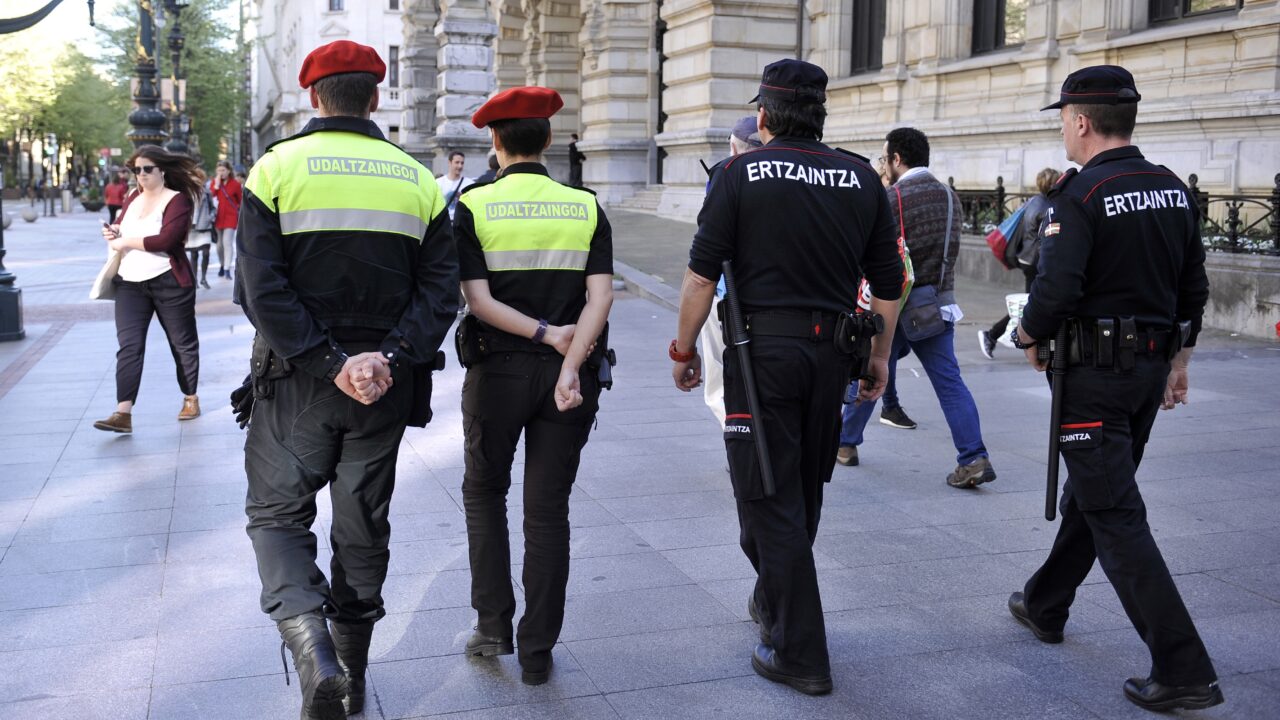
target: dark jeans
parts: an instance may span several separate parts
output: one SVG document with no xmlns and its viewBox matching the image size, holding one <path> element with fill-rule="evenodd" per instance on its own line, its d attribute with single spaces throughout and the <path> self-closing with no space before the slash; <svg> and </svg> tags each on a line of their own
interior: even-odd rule
<svg viewBox="0 0 1280 720">
<path fill-rule="evenodd" d="M 581 163 L 574 164 L 570 163 L 570 184 L 572 187 L 579 188 L 583 186 L 582 171 L 582 167 Z"/>
<path fill-rule="evenodd" d="M 514 352 L 492 355 L 467 371 L 462 391 L 465 455 L 465 468 L 462 488 L 466 518 L 472 583 L 472 604 L 478 615 L 478 630 L 489 637 L 510 638 L 516 605 L 512 585 L 506 499 L 511 483 L 511 466 L 520 435 L 525 433 L 524 518 L 524 556 L 522 581 L 527 607 L 515 634 L 522 660 L 552 650 L 563 626 L 565 596 L 569 570 L 569 499 L 582 453 L 597 411 L 600 388 L 594 372 L 584 369 L 580 376 L 583 405 L 563 413 L 555 407 L 553 391 L 563 361 L 559 354 Z"/>
<path fill-rule="evenodd" d="M 725 442 L 740 524 L 740 546 L 758 573 L 753 595 L 775 650 L 789 668 L 809 676 L 829 676 L 830 665 L 823 613 L 812 548 L 819 527 L 825 483 L 831 479 L 838 444 L 840 395 L 849 375 L 849 359 L 837 353 L 832 343 L 757 335 L 752 339 L 751 355 L 768 441 L 776 491 L 772 497 L 763 497 L 753 423 L 748 407 L 737 350 L 730 348 L 723 353 L 726 420 Z"/>
<path fill-rule="evenodd" d="M 115 321 L 119 346 L 116 371 L 117 402 L 136 402 L 142 373 L 147 334 L 153 314 L 157 316 L 168 340 L 177 370 L 177 381 L 184 395 L 196 395 L 199 372 L 199 345 L 195 315 L 195 288 L 181 288 L 171 270 L 153 279 L 141 282 L 129 282 L 116 275 Z"/>
<path fill-rule="evenodd" d="M 109 217 L 108 224 L 115 224 L 116 219 L 122 207 L 121 205 L 107 205 L 109 213 Z"/>
<path fill-rule="evenodd" d="M 1076 591 L 1097 559 L 1114 588 L 1130 620 L 1152 655 L 1151 677 L 1162 684 L 1174 686 L 1206 684 L 1217 677 L 1210 658 L 1181 599 L 1147 523 L 1146 508 L 1134 478 L 1162 399 L 1169 367 L 1165 359 L 1139 355 L 1135 369 L 1127 374 L 1084 366 L 1069 368 L 1065 381 L 1061 432 L 1078 437 L 1088 434 L 1088 440 L 1064 441 L 1062 455 L 1069 474 L 1060 504 L 1061 525 L 1045 564 L 1027 582 L 1024 591 L 1027 610 L 1038 626 L 1050 631 L 1063 629 Z"/>
<path fill-rule="evenodd" d="M 394 385 L 383 398 L 368 407 L 344 395 L 334 384 L 299 372 L 273 383 L 274 397 L 255 402 L 245 446 L 245 467 L 249 482 L 246 502 L 247 530 L 255 551 L 262 587 L 260 607 L 276 621 L 317 610 L 342 623 L 374 622 L 385 614 L 381 592 L 389 559 L 389 507 L 394 484 L 397 456 L 413 397 L 412 373 L 405 367 L 393 367 Z M 316 564 L 317 539 L 310 529 L 316 517 L 316 495 L 328 484 L 333 508 L 330 544 L 333 551 L 329 581 Z"/>
<path fill-rule="evenodd" d="M 1009 315 L 1006 314 L 992 326 L 989 332 L 993 341 L 1004 334 L 1011 319 Z M 1029 293 L 1033 282 L 1037 274 L 1037 268 L 1034 266 L 1028 266 L 1022 265 L 1021 269 L 1024 275 L 1025 281 L 1025 288 L 1024 292 Z"/>
<path fill-rule="evenodd" d="M 973 398 L 962 379 L 954 351 L 954 325 L 948 322 L 944 332 L 934 337 L 918 341 L 908 341 L 899 328 L 895 333 L 889 364 L 891 377 L 896 377 L 896 365 L 900 350 L 905 344 L 917 355 L 932 385 L 948 424 L 957 453 L 957 464 L 966 465 L 988 454 L 982 439 L 979 415 Z M 840 444 L 856 446 L 862 443 L 864 430 L 876 403 L 851 403 L 844 406 Z"/>
</svg>

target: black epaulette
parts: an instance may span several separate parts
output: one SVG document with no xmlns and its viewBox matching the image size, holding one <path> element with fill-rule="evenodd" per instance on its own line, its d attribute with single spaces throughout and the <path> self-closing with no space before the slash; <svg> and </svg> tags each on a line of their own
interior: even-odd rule
<svg viewBox="0 0 1280 720">
<path fill-rule="evenodd" d="M 836 147 L 837 148 L 831 148 L 838 152 L 868 164 L 870 164 L 869 158 L 845 149 Z"/>
<path fill-rule="evenodd" d="M 1062 174 L 1050 189 L 1045 197 L 1052 197 L 1064 191 L 1070 180 L 1078 174 L 1077 168 L 1070 168 Z"/>
</svg>

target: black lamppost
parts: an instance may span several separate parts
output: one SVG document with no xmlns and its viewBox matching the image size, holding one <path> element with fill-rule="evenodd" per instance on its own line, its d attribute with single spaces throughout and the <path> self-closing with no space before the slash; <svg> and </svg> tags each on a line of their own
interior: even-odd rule
<svg viewBox="0 0 1280 720">
<path fill-rule="evenodd" d="M 155 40 L 153 28 L 153 0 L 138 0 L 140 20 L 138 38 L 139 55 L 135 69 L 138 85 L 134 101 L 138 108 L 127 117 L 132 127 L 127 136 L 135 148 L 150 144 L 161 145 L 169 135 L 164 129 L 166 119 L 163 112 L 158 109 L 160 97 L 155 80 L 157 73 L 155 59 Z"/>
<path fill-rule="evenodd" d="M 163 30 L 166 23 L 165 14 L 167 13 L 172 23 L 168 33 L 168 46 L 171 52 L 172 105 L 170 140 L 164 145 L 167 150 L 180 153 L 189 153 L 187 138 L 185 114 L 181 101 L 179 79 L 181 75 L 180 61 L 185 42 L 185 37 L 180 28 L 181 12 L 190 4 L 184 0 L 164 0 L 164 4 L 156 15 L 155 21 L 158 28 Z"/>
</svg>

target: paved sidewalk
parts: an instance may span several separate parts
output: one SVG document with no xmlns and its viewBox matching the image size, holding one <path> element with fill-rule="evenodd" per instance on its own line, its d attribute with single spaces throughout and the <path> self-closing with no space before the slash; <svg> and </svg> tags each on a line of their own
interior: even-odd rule
<svg viewBox="0 0 1280 720">
<path fill-rule="evenodd" d="M 664 350 L 675 328 L 672 311 L 626 293 L 614 305 L 612 338 L 621 360 L 584 457 L 572 503 L 573 561 L 565 626 L 550 684 L 524 687 L 513 657 L 473 662 L 461 654 L 472 621 L 461 493 L 460 368 L 437 375 L 434 423 L 406 433 L 395 500 L 387 617 L 375 631 L 369 718 L 787 718 L 1148 718 L 1120 695 L 1125 677 L 1145 674 L 1150 662 L 1105 579 L 1097 569 L 1080 592 L 1063 645 L 1042 646 L 1008 616 L 1003 604 L 1044 558 L 1055 528 L 1042 519 L 1048 397 L 1043 381 L 1007 349 L 988 362 L 976 352 L 975 323 L 992 321 L 1003 289 L 962 286 L 961 299 L 971 316 L 958 334 L 961 368 L 978 403 L 999 480 L 976 491 L 954 491 L 942 481 L 955 459 L 942 414 L 914 357 L 901 364 L 900 395 L 920 430 L 904 431 L 873 424 L 858 468 L 836 468 L 816 549 L 837 687 L 830 698 L 806 698 L 754 676 L 747 661 L 757 634 L 744 607 L 753 572 L 741 552 L 720 433 L 700 396 L 674 391 Z M 252 329 L 228 302 L 229 282 L 201 292 L 202 418 L 178 424 L 181 401 L 162 332 L 153 326 L 133 437 L 112 436 L 90 427 L 113 409 L 115 335 L 108 304 L 83 300 L 100 259 L 95 219 L 81 214 L 8 230 L 6 265 L 17 274 L 27 305 L 28 339 L 0 345 L 0 719 L 295 718 L 298 688 L 285 686 L 275 628 L 257 608 L 258 581 L 244 525 L 243 434 L 232 421 L 224 399 L 244 375 Z M 1189 717 L 1273 718 L 1280 699 L 1280 398 L 1280 346 L 1209 333 L 1195 357 L 1191 405 L 1160 417 L 1140 476 L 1153 530 L 1222 676 L 1227 704 Z M 693 226 L 612 212 L 619 259 L 675 286 Z M 520 547 L 520 484 L 513 486 L 513 547 Z M 322 561 L 327 559 L 328 502 L 321 501 Z"/>
</svg>

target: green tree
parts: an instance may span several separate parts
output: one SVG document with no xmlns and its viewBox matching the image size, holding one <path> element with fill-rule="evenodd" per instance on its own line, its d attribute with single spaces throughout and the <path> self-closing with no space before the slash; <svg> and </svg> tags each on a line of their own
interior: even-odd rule
<svg viewBox="0 0 1280 720">
<path fill-rule="evenodd" d="M 83 168 L 96 164 L 98 149 L 104 147 L 120 147 L 125 144 L 128 129 L 127 115 L 130 110 L 129 85 L 122 81 L 113 82 L 105 78 L 93 61 L 77 48 L 67 47 L 59 63 L 65 72 L 54 99 L 41 110 L 39 116 L 44 127 L 57 134 L 61 146 L 70 147 Z"/>
<path fill-rule="evenodd" d="M 236 129 L 237 110 L 245 100 L 243 54 L 235 45 L 235 30 L 220 19 L 233 0 L 194 0 L 182 13 L 180 23 L 185 39 L 180 65 L 182 78 L 186 78 L 186 95 L 182 100 L 191 123 L 191 146 L 199 148 L 200 154 L 209 158 L 218 157 L 223 141 Z M 106 44 L 102 60 L 113 64 L 119 77 L 132 77 L 136 63 L 138 22 L 137 5 L 131 4 L 115 7 L 110 19 L 98 24 Z M 156 52 L 160 78 L 171 77 L 171 54 L 168 48 L 168 31 L 173 21 L 171 17 L 165 29 L 156 32 Z"/>
<path fill-rule="evenodd" d="M 15 138 L 18 131 L 26 128 L 34 132 L 42 131 L 37 122 L 42 110 L 56 98 L 58 86 L 65 74 L 58 62 L 58 51 L 50 52 L 47 47 L 40 47 L 38 38 L 29 33 L 0 34 L 0 137 Z M 7 170 L 8 182 L 13 182 L 17 172 L 18 153 L 11 153 L 10 166 Z"/>
</svg>

